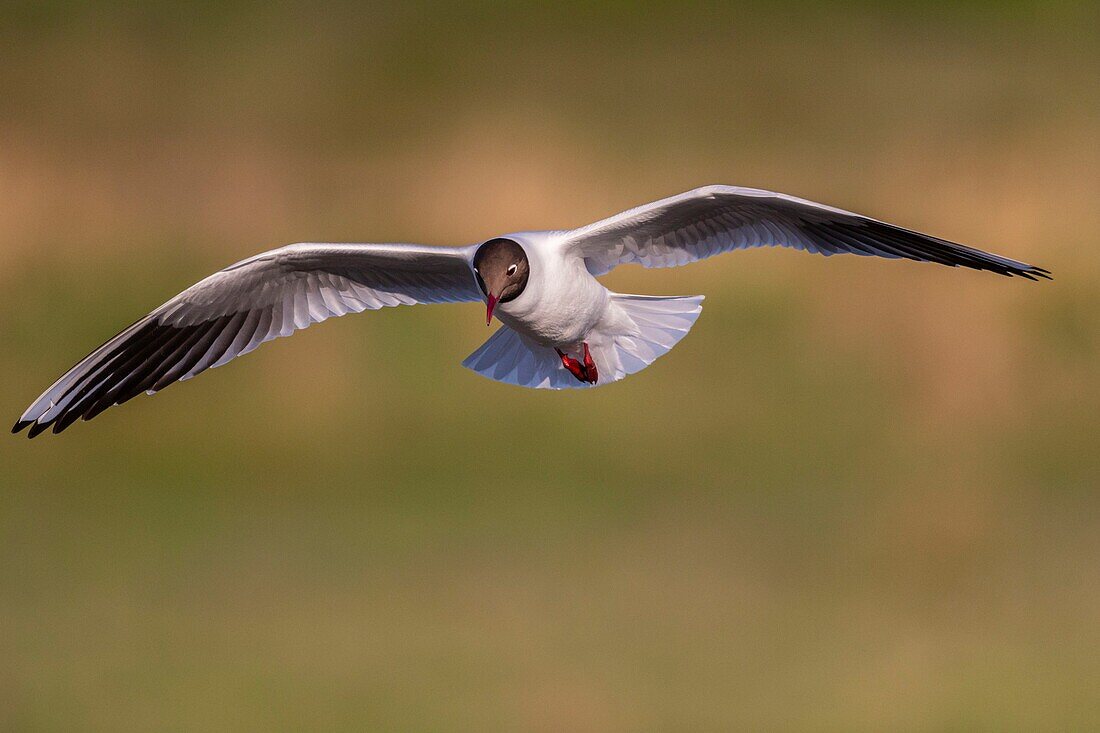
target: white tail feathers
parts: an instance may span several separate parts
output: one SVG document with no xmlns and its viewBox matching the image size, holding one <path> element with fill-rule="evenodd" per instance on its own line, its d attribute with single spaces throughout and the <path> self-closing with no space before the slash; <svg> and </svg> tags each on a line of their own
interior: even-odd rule
<svg viewBox="0 0 1100 733">
<path fill-rule="evenodd" d="M 590 385 L 579 381 L 564 367 L 554 349 L 533 342 L 504 325 L 463 362 L 464 366 L 490 379 L 526 387 L 556 389 L 596 386 L 616 381 L 641 370 L 666 353 L 688 333 L 701 311 L 703 296 L 668 297 L 612 294 L 610 307 L 618 309 L 617 318 L 606 319 L 621 324 L 607 333 L 598 326 L 589 336 L 587 342 L 599 372 L 598 384 Z"/>
</svg>

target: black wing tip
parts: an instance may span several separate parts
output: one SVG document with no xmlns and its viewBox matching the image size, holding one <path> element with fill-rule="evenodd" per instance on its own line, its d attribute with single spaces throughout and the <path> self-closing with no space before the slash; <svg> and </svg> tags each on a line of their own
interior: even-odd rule
<svg viewBox="0 0 1100 733">
<path fill-rule="evenodd" d="M 28 420 L 21 419 L 15 423 L 11 431 L 15 435 L 30 427 L 26 437 L 31 440 L 49 430 L 54 434 L 58 434 L 71 425 L 79 417 L 81 413 L 63 412 L 54 418 L 44 421 L 39 418 Z"/>
<path fill-rule="evenodd" d="M 27 438 L 32 439 L 44 433 L 48 430 L 54 434 L 60 434 L 78 420 L 87 420 L 94 416 L 71 411 L 61 413 L 56 417 L 44 422 L 37 419 L 33 420 L 20 420 L 16 422 L 11 431 L 14 435 L 28 428 Z"/>
<path fill-rule="evenodd" d="M 1054 279 L 1047 269 L 1014 260 L 884 222 L 859 217 L 857 221 L 833 220 L 821 222 L 803 221 L 800 228 L 829 246 L 819 246 L 818 250 L 824 254 L 845 252 L 904 258 L 917 261 L 990 272 L 1008 277 L 1020 277 L 1032 281 Z"/>
<path fill-rule="evenodd" d="M 1006 269 L 1001 273 L 1009 277 L 1017 276 L 1032 281 L 1047 280 L 1052 282 L 1053 276 L 1049 270 L 1035 266 L 1027 265 L 1019 268 Z"/>
</svg>

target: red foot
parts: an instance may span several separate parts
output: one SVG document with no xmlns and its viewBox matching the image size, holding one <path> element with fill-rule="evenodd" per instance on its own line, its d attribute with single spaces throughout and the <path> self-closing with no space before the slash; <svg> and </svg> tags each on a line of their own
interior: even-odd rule
<svg viewBox="0 0 1100 733">
<path fill-rule="evenodd" d="M 583 343 L 583 363 L 575 358 L 568 355 L 559 349 L 555 349 L 562 361 L 563 366 L 579 381 L 586 383 L 595 384 L 598 380 L 598 370 L 591 356 L 587 343 Z"/>
<path fill-rule="evenodd" d="M 585 342 L 583 345 L 583 365 L 589 382 L 593 384 L 597 383 L 598 379 L 598 370 L 590 353 L 588 344 Z"/>
<path fill-rule="evenodd" d="M 587 382 L 587 377 L 583 365 L 576 359 L 568 355 L 559 349 L 555 349 L 561 360 L 563 365 L 578 381 Z"/>
</svg>

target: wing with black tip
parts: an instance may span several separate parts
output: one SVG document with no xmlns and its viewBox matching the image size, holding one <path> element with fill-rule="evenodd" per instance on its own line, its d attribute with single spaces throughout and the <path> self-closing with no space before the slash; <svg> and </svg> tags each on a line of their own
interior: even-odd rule
<svg viewBox="0 0 1100 733">
<path fill-rule="evenodd" d="M 261 344 L 332 317 L 389 306 L 482 300 L 471 266 L 472 248 L 445 248 L 403 244 L 294 244 L 249 258 L 200 281 L 109 340 L 67 371 L 27 409 L 13 428 L 14 433 L 29 427 L 30 438 L 50 428 L 57 434 L 78 419 L 88 419 L 143 392 L 154 393 L 175 382 L 185 380 L 253 350 Z"/>
</svg>

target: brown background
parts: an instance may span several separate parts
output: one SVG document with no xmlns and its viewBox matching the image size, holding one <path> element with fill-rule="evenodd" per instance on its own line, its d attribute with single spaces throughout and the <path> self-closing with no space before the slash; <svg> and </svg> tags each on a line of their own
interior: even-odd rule
<svg viewBox="0 0 1100 733">
<path fill-rule="evenodd" d="M 1100 533 L 1100 249 L 1100 24 L 1091 2 L 704 6 L 566 3 L 551 11 L 488 3 L 309 9 L 270 3 L 52 3 L 5 3 L 0 13 L 0 407 L 9 420 L 77 357 L 190 282 L 253 252 L 297 240 L 394 240 L 460 245 L 519 228 L 566 228 L 708 182 L 773 187 L 1049 267 L 1057 279 L 1041 284 L 911 263 L 754 250 L 667 272 L 624 268 L 606 279 L 616 291 L 708 295 L 696 330 L 665 359 L 624 383 L 584 394 L 537 393 L 493 384 L 458 366 L 487 336 L 479 305 L 389 310 L 327 323 L 153 399 L 140 398 L 58 438 L 0 440 L 0 727 L 9 730 L 405 729 L 680 730 L 1081 730 L 1100 725 Z"/>
</svg>

